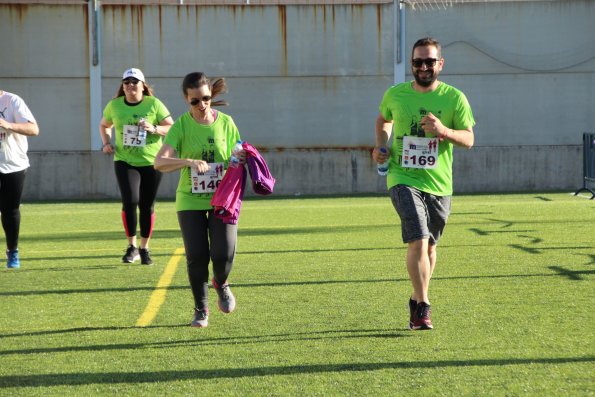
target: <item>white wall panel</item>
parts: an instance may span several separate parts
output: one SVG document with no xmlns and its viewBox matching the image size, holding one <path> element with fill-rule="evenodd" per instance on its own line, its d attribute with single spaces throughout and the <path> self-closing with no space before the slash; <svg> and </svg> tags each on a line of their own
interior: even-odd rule
<svg viewBox="0 0 595 397">
<path fill-rule="evenodd" d="M 280 177 L 278 194 L 383 192 L 383 180 L 375 175 L 370 156 L 375 118 L 382 94 L 393 82 L 394 25 L 392 4 L 278 5 L 131 5 L 123 3 L 101 7 L 101 108 L 113 96 L 126 67 L 140 67 L 175 119 L 186 110 L 179 85 L 187 72 L 198 71 L 228 78 L 230 107 L 221 109 L 233 116 L 245 138 L 263 148 L 274 172 Z M 446 63 L 441 79 L 463 90 L 471 102 L 476 119 L 476 147 L 470 151 L 457 151 L 454 164 L 457 191 L 512 191 L 538 189 L 567 189 L 581 183 L 581 134 L 595 126 L 595 2 L 590 0 L 556 1 L 453 3 L 453 7 L 421 7 L 405 10 L 405 61 L 415 40 L 430 34 L 442 42 Z M 90 109 L 88 6 L 84 4 L 0 4 L 0 89 L 15 92 L 26 100 L 41 125 L 41 136 L 29 139 L 32 165 L 28 180 L 37 187 L 25 190 L 26 197 L 37 199 L 117 196 L 110 159 L 91 150 L 90 136 L 97 133 L 97 126 L 89 126 L 90 115 L 103 109 Z M 162 194 L 173 196 L 174 176 L 165 178 Z M 312 174 L 318 176 L 314 182 L 307 179 Z"/>
</svg>

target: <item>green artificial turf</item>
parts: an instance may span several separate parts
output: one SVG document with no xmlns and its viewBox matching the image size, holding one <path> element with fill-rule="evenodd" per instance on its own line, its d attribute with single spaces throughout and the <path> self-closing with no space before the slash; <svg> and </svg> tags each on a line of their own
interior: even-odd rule
<svg viewBox="0 0 595 397">
<path fill-rule="evenodd" d="M 230 280 L 237 302 L 237 311 L 226 316 L 216 310 L 216 295 L 211 288 L 209 328 L 190 328 L 193 305 L 182 256 L 161 307 L 148 327 L 135 326 L 175 250 L 183 246 L 172 201 L 156 204 L 157 220 L 151 246 L 155 266 L 120 263 L 126 244 L 120 218 L 120 204 L 113 202 L 23 204 L 20 243 L 22 269 L 0 269 L 0 395 L 13 396 L 113 395 L 296 396 L 587 396 L 595 394 L 595 322 L 591 307 L 595 301 L 595 202 L 563 193 L 454 196 L 451 216 L 438 250 L 438 264 L 430 286 L 434 331 L 407 331 L 410 286 L 404 263 L 406 246 L 402 243 L 399 220 L 388 197 L 348 197 L 245 200 L 240 218 L 237 254 Z"/>
</svg>

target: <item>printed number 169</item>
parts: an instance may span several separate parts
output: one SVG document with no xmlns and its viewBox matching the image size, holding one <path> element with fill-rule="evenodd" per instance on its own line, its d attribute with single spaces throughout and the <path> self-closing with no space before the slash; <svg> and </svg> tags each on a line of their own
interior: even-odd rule
<svg viewBox="0 0 595 397">
<path fill-rule="evenodd" d="M 411 162 L 415 165 L 416 164 L 422 166 L 432 166 L 434 165 L 436 160 L 434 156 L 415 156 L 415 155 L 410 157 Z"/>
</svg>

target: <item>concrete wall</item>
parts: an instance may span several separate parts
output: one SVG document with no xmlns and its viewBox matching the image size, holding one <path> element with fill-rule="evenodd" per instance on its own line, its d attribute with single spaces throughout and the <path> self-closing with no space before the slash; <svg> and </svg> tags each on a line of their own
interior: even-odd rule
<svg viewBox="0 0 595 397">
<path fill-rule="evenodd" d="M 110 159 L 91 149 L 97 144 L 97 125 L 91 125 L 114 94 L 124 69 L 139 66 L 175 118 L 186 110 L 179 87 L 184 74 L 198 70 L 228 79 L 230 106 L 222 110 L 233 116 L 244 138 L 261 148 L 277 181 L 277 194 L 316 194 L 382 192 L 386 189 L 370 158 L 377 107 L 385 89 L 393 83 L 395 66 L 393 3 L 342 5 L 195 5 L 173 6 L 103 4 L 100 10 L 100 106 L 91 106 L 92 76 L 89 12 L 88 4 L 63 5 L 33 4 L 7 5 L 0 1 L 0 37 L 10 37 L 0 42 L 0 54 L 12 54 L 0 61 L 0 89 L 17 93 L 25 99 L 40 122 L 41 136 L 29 139 L 31 165 L 24 199 L 102 198 L 119 196 Z M 595 124 L 595 23 L 595 1 L 569 1 L 493 2 L 455 4 L 451 7 L 421 7 L 405 9 L 405 63 L 415 39 L 429 34 L 441 40 L 446 63 L 441 79 L 465 91 L 477 118 L 475 149 L 455 151 L 455 189 L 460 192 L 548 190 L 573 190 L 582 185 L 581 134 Z M 173 197 L 177 176 L 169 174 L 162 183 L 161 197 Z"/>
</svg>

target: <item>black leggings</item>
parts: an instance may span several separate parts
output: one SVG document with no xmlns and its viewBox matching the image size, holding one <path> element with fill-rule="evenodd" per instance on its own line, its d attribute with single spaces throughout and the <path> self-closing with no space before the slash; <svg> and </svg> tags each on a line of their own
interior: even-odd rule
<svg viewBox="0 0 595 397">
<path fill-rule="evenodd" d="M 162 174 L 151 166 L 137 167 L 130 165 L 123 161 L 114 161 L 115 172 L 122 198 L 122 219 L 127 237 L 136 236 L 137 220 L 137 206 L 139 209 L 139 218 L 141 237 L 145 238 L 149 238 L 152 233 L 154 221 L 154 205 Z"/>
<path fill-rule="evenodd" d="M 20 225 L 20 203 L 26 174 L 26 170 L 4 174 L 0 172 L 0 209 L 2 226 L 5 232 L 7 249 L 14 250 L 18 248 L 18 244 Z"/>
<path fill-rule="evenodd" d="M 196 308 L 202 310 L 208 307 L 209 263 L 212 259 L 214 278 L 219 286 L 225 283 L 232 269 L 236 249 L 237 233 L 237 225 L 224 224 L 221 219 L 215 217 L 212 210 L 193 210 L 191 211 L 181 211 L 177 212 L 179 224 L 181 229 L 186 253 L 187 270 Z"/>
</svg>

